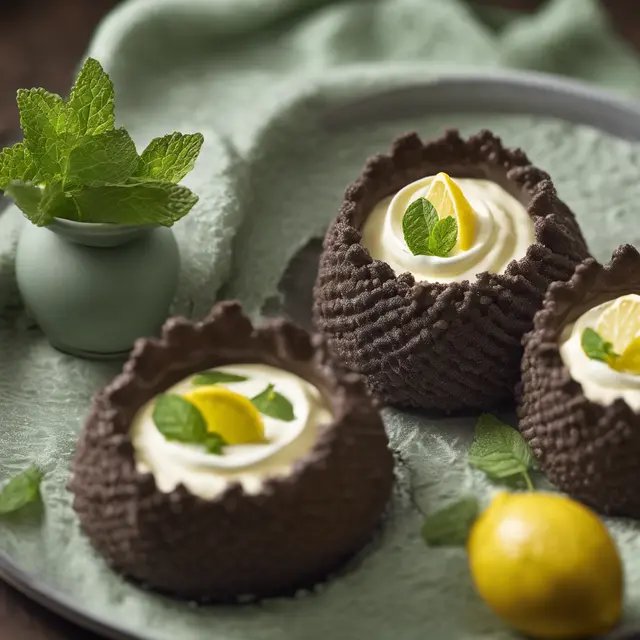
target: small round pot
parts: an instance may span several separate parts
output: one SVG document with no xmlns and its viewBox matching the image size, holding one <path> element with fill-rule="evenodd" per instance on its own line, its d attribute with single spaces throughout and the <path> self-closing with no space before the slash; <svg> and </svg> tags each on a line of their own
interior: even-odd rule
<svg viewBox="0 0 640 640">
<path fill-rule="evenodd" d="M 522 364 L 522 382 L 519 394 L 519 428 L 535 454 L 544 473 L 559 489 L 609 515 L 640 517 L 640 494 L 637 489 L 640 478 L 640 417 L 622 398 L 603 406 L 586 398 L 580 383 L 573 379 L 561 358 L 559 342 L 564 328 L 593 307 L 627 294 L 640 294 L 640 253 L 630 245 L 624 245 L 614 252 L 611 262 L 604 266 L 589 258 L 577 267 L 569 282 L 553 285 L 546 296 L 543 307 L 534 319 L 534 329 L 524 338 L 525 348 Z"/>
<path fill-rule="evenodd" d="M 209 317 L 201 324 L 174 317 L 165 324 L 160 340 L 139 340 L 121 374 L 97 394 L 78 443 L 69 487 L 74 494 L 73 505 L 84 533 L 115 570 L 156 590 L 198 601 L 229 602 L 248 595 L 257 598 L 293 594 L 297 589 L 308 588 L 327 577 L 369 541 L 390 499 L 393 482 L 393 460 L 382 421 L 359 376 L 333 363 L 322 340 L 312 341 L 307 333 L 284 320 L 271 320 L 254 328 L 236 302 L 217 303 Z M 143 405 L 181 380 L 202 370 L 236 363 L 262 363 L 294 373 L 318 388 L 332 413 L 332 421 L 319 426 L 315 442 L 286 475 L 266 478 L 259 493 L 247 493 L 239 482 L 230 480 L 224 491 L 209 500 L 190 493 L 182 484 L 170 492 L 159 491 L 152 473 L 139 473 L 129 427 Z"/>
<path fill-rule="evenodd" d="M 27 311 L 38 324 L 52 345 L 59 350 L 78 357 L 101 359 L 122 357 L 129 351 L 137 337 L 155 335 L 168 315 L 170 306 L 177 289 L 180 263 L 178 247 L 171 229 L 161 227 L 82 223 L 55 218 L 47 227 L 25 224 L 19 239 L 16 260 L 17 283 Z"/>
</svg>

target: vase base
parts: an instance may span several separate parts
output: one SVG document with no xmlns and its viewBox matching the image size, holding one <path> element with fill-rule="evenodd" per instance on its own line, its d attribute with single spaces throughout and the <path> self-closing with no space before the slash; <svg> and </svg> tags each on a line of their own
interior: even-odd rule
<svg viewBox="0 0 640 640">
<path fill-rule="evenodd" d="M 88 360 L 98 360 L 102 361 L 113 360 L 125 360 L 130 354 L 131 349 L 112 353 L 94 352 L 63 345 L 58 343 L 50 342 L 51 346 L 57 350 L 67 355 Z"/>
</svg>

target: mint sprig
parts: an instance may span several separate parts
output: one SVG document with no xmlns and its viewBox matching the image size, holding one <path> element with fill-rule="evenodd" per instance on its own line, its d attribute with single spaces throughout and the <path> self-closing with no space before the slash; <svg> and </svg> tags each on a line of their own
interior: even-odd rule
<svg viewBox="0 0 640 640">
<path fill-rule="evenodd" d="M 591 359 L 601 361 L 609 364 L 620 356 L 614 352 L 612 343 L 604 340 L 596 331 L 590 328 L 586 328 L 581 335 L 581 346 L 586 355 Z"/>
<path fill-rule="evenodd" d="M 408 206 L 402 220 L 403 233 L 407 246 L 414 255 L 430 255 L 429 248 L 429 239 L 432 232 L 439 219 L 437 212 L 435 208 L 430 201 L 425 198 L 419 198 Z"/>
<path fill-rule="evenodd" d="M 424 255 L 440 257 L 446 257 L 456 245 L 458 233 L 458 223 L 452 215 L 440 220 L 436 210 L 430 201 L 425 198 L 418 198 L 408 206 L 402 220 L 403 233 L 406 244 L 413 255 Z"/>
<path fill-rule="evenodd" d="M 4 189 L 3 185 L 7 185 L 13 180 L 24 182 L 28 182 L 36 179 L 36 171 L 34 162 L 24 143 L 16 143 L 13 147 L 4 148 L 0 153 L 0 188 Z"/>
<path fill-rule="evenodd" d="M 0 515 L 12 513 L 37 500 L 40 499 L 40 485 L 43 473 L 37 467 L 32 466 L 25 471 L 13 477 L 4 485 L 0 491 Z"/>
<path fill-rule="evenodd" d="M 280 393 L 274 391 L 274 384 L 269 384 L 262 392 L 251 399 L 252 403 L 262 414 L 284 421 L 291 421 L 295 419 L 293 407 L 290 401 Z"/>
<path fill-rule="evenodd" d="M 188 213 L 199 198 L 184 186 L 155 181 L 145 181 L 118 185 L 110 184 L 95 185 L 84 189 L 72 197 L 78 213 L 74 219 L 87 222 L 95 222 L 94 217 L 105 223 L 124 224 L 123 219 L 130 225 L 158 224 L 164 226 L 170 226 Z"/>
<path fill-rule="evenodd" d="M 84 64 L 70 93 L 68 116 L 68 130 L 78 136 L 95 136 L 114 129 L 115 125 L 115 113 L 114 106 L 115 94 L 113 84 L 97 60 L 90 58 Z"/>
<path fill-rule="evenodd" d="M 191 381 L 193 385 L 203 386 L 208 385 L 213 385 L 223 383 L 233 383 L 242 382 L 249 379 L 245 376 L 239 375 L 217 370 L 206 371 L 194 376 Z"/>
<path fill-rule="evenodd" d="M 477 499 L 472 496 L 462 498 L 456 502 L 448 505 L 439 511 L 426 517 L 422 530 L 422 537 L 428 545 L 433 547 L 444 546 L 460 546 L 466 544 L 470 530 L 479 513 L 479 504 Z"/>
<path fill-rule="evenodd" d="M 203 143 L 203 135 L 174 133 L 152 140 L 140 157 L 133 141 L 125 129 L 115 129 L 114 102 L 115 98 L 113 84 L 97 60 L 87 59 L 73 87 L 68 101 L 43 89 L 19 90 L 17 98 L 24 141 L 0 151 L 0 189 L 12 198 L 28 219 L 37 226 L 46 226 L 56 217 L 82 222 L 122 224 L 149 224 L 170 226 L 189 212 L 199 199 L 190 190 L 177 184 L 193 168 Z"/>
<path fill-rule="evenodd" d="M 204 444 L 207 451 L 208 452 L 215 455 L 221 455 L 224 446 L 228 445 L 226 441 L 219 433 L 209 433 L 205 439 Z"/>
<path fill-rule="evenodd" d="M 457 221 L 451 215 L 438 221 L 434 227 L 429 237 L 429 249 L 430 255 L 441 257 L 446 257 L 455 246 L 457 241 L 458 231 Z"/>
<path fill-rule="evenodd" d="M 496 480 L 501 480 L 521 475 L 524 479 L 529 490 L 533 490 L 533 485 L 528 471 L 535 467 L 535 459 L 522 435 L 516 430 L 490 414 L 484 414 L 479 417 L 475 429 L 474 440 L 469 451 L 468 460 L 470 465 L 483 472 L 489 477 Z"/>
<path fill-rule="evenodd" d="M 202 134 L 188 134 L 174 133 L 163 137 L 154 139 L 143 152 L 135 174 L 135 178 L 144 179 L 162 180 L 177 183 L 193 169 L 204 140 Z"/>
<path fill-rule="evenodd" d="M 152 417 L 158 431 L 168 440 L 203 445 L 210 454 L 220 454 L 227 443 L 220 434 L 208 431 L 206 422 L 200 410 L 185 398 L 177 394 L 160 394 L 156 399 Z"/>
<path fill-rule="evenodd" d="M 66 177 L 67 181 L 89 187 L 103 183 L 118 184 L 123 182 L 132 176 L 140 161 L 133 141 L 124 127 L 89 137 L 84 143 L 74 148 L 69 155 L 68 167 Z"/>
</svg>

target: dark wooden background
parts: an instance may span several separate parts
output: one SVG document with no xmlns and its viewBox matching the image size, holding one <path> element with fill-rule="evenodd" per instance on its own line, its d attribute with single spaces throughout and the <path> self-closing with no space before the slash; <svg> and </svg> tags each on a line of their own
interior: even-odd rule
<svg viewBox="0 0 640 640">
<path fill-rule="evenodd" d="M 77 63 L 84 51 L 95 26 L 100 19 L 119 0 L 1 0 L 2 17 L 0 23 L 0 146 L 19 138 L 18 114 L 15 102 L 15 92 L 18 88 L 40 86 L 62 94 L 67 92 Z M 98 640 L 97 636 L 66 623 L 0 582 L 0 640 Z M 640 50 L 640 2 L 636 0 L 603 0 L 617 30 Z M 479 0 L 485 3 L 526 10 L 534 10 L 542 0 Z"/>
</svg>

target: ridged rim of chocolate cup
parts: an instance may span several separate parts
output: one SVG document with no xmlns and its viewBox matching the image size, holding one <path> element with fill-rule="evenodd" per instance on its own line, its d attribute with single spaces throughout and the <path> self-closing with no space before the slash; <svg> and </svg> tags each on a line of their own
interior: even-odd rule
<svg viewBox="0 0 640 640">
<path fill-rule="evenodd" d="M 523 376 L 519 412 L 519 427 L 539 461 L 542 469 L 550 481 L 563 491 L 607 514 L 640 517 L 640 496 L 637 490 L 640 454 L 640 416 L 621 398 L 608 405 L 601 405 L 586 398 L 581 384 L 572 378 L 561 357 L 559 343 L 563 328 L 591 308 L 620 296 L 632 293 L 640 294 L 640 254 L 632 245 L 623 245 L 614 252 L 611 261 L 603 266 L 592 258 L 580 263 L 570 281 L 553 285 L 546 296 L 543 307 L 534 318 L 534 329 L 524 338 L 525 350 L 522 365 Z"/>
<path fill-rule="evenodd" d="M 522 150 L 504 148 L 500 140 L 486 129 L 464 141 L 456 130 L 450 130 L 440 139 L 424 144 L 415 132 L 396 138 L 389 155 L 377 155 L 369 159 L 360 177 L 348 187 L 338 215 L 326 233 L 314 295 L 314 319 L 317 329 L 327 337 L 330 347 L 348 366 L 365 374 L 370 389 L 381 400 L 392 405 L 447 411 L 485 410 L 511 399 L 519 376 L 522 335 L 532 328 L 532 321 L 550 282 L 569 279 L 576 265 L 590 254 L 572 211 L 560 200 L 548 174 L 532 165 Z M 396 274 L 386 262 L 374 260 L 361 244 L 360 228 L 377 203 L 411 182 L 441 170 L 455 177 L 483 178 L 495 181 L 524 204 L 533 220 L 536 242 L 528 248 L 524 258 L 510 263 L 503 274 L 480 273 L 475 282 L 437 283 L 417 282 L 410 273 Z"/>
<path fill-rule="evenodd" d="M 254 327 L 236 302 L 217 303 L 208 318 L 199 324 L 178 317 L 168 320 L 159 339 L 139 339 L 120 375 L 96 394 L 73 461 L 69 488 L 75 495 L 73 505 L 85 533 L 111 566 L 119 572 L 160 591 L 200 601 L 230 601 L 247 594 L 257 597 L 286 594 L 321 581 L 370 540 L 390 496 L 393 479 L 393 461 L 383 424 L 360 377 L 334 363 L 319 335 L 312 339 L 305 331 L 279 318 Z M 158 490 L 152 474 L 138 474 L 129 429 L 136 413 L 151 398 L 188 376 L 212 367 L 241 362 L 260 362 L 288 370 L 317 386 L 330 405 L 334 420 L 321 431 L 313 449 L 297 463 L 289 475 L 268 480 L 258 495 L 247 494 L 237 482 L 211 501 L 192 495 L 182 484 L 168 494 Z"/>
</svg>

